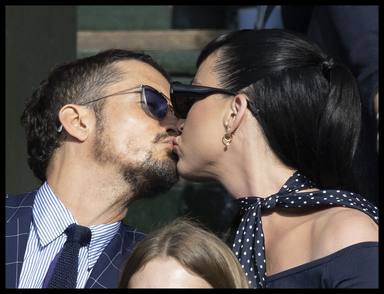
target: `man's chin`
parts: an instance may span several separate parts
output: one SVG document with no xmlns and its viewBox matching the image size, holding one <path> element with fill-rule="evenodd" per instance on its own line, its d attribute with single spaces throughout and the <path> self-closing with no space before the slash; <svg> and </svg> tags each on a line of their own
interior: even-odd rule
<svg viewBox="0 0 384 294">
<path fill-rule="evenodd" d="M 157 159 L 160 160 L 165 160 L 170 159 L 175 162 L 175 166 L 176 165 L 179 159 L 178 155 L 176 153 L 169 149 L 166 149 L 164 153 L 162 154 L 161 158 Z"/>
<path fill-rule="evenodd" d="M 156 196 L 157 194 L 166 192 L 172 188 L 172 186 L 178 182 L 179 176 L 176 167 L 176 162 L 174 158 L 169 158 L 162 160 L 155 160 L 150 157 L 139 166 L 135 168 L 130 167 L 126 169 L 124 175 L 126 180 L 130 185 L 135 196 L 135 198 L 152 197 Z"/>
</svg>

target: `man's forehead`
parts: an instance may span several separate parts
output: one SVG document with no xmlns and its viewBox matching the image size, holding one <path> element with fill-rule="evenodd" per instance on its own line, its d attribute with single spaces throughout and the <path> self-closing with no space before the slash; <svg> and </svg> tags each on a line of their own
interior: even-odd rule
<svg viewBox="0 0 384 294">
<path fill-rule="evenodd" d="M 155 68 L 151 65 L 142 61 L 133 59 L 129 59 L 131 60 L 124 60 L 116 62 L 115 65 L 121 72 L 126 74 L 133 78 L 156 79 L 161 79 L 166 81 L 166 78 Z"/>
<path fill-rule="evenodd" d="M 129 59 L 131 60 L 124 60 L 116 62 L 114 65 L 119 71 L 123 76 L 123 80 L 111 88 L 119 87 L 132 87 L 142 85 L 149 85 L 166 94 L 169 92 L 169 81 L 155 68 L 149 64 L 146 63 L 139 60 Z"/>
</svg>

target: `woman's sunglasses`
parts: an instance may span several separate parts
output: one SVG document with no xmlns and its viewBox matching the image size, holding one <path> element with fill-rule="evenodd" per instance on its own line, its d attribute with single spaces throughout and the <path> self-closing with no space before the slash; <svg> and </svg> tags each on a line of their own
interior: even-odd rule
<svg viewBox="0 0 384 294">
<path fill-rule="evenodd" d="M 230 95 L 237 95 L 230 91 L 223 89 L 203 86 L 189 85 L 183 84 L 179 82 L 172 82 L 171 85 L 171 99 L 174 110 L 176 117 L 180 118 L 185 119 L 190 109 L 195 102 L 203 99 L 210 95 L 214 94 L 219 93 Z"/>
<path fill-rule="evenodd" d="M 133 93 L 141 93 L 141 102 L 146 113 L 156 119 L 160 120 L 164 119 L 168 112 L 169 111 L 173 112 L 173 106 L 169 103 L 169 99 L 163 94 L 150 86 L 146 85 L 140 85 L 139 87 L 123 90 L 119 92 L 107 95 L 84 103 L 80 103 L 80 105 L 84 105 L 103 99 L 113 96 L 119 95 L 123 95 Z"/>
</svg>

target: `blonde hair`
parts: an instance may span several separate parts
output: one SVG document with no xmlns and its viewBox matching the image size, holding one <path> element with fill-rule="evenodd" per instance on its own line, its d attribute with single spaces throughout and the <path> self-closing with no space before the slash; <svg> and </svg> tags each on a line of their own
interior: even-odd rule
<svg viewBox="0 0 384 294">
<path fill-rule="evenodd" d="M 127 261 L 121 277 L 119 288 L 123 288 L 127 287 L 132 276 L 151 260 L 160 256 L 169 256 L 174 258 L 185 268 L 191 271 L 205 280 L 214 288 L 249 288 L 247 279 L 237 259 L 229 247 L 222 240 L 198 223 L 186 218 L 178 218 L 159 230 L 155 231 L 139 242 Z"/>
</svg>

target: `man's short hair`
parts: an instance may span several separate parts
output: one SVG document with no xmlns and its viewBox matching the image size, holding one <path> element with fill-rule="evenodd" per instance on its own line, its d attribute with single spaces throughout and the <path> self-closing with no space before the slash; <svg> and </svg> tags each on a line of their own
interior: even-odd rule
<svg viewBox="0 0 384 294">
<path fill-rule="evenodd" d="M 27 142 L 28 163 L 34 174 L 38 178 L 43 182 L 46 180 L 46 170 L 51 157 L 55 149 L 58 148 L 65 137 L 56 131 L 59 125 L 58 112 L 63 106 L 70 103 L 82 103 L 102 96 L 106 87 L 122 80 L 123 76 L 122 72 L 113 64 L 116 62 L 124 60 L 136 60 L 141 61 L 150 65 L 157 70 L 169 81 L 170 77 L 162 67 L 158 64 L 148 55 L 141 53 L 119 49 L 111 49 L 86 58 L 78 59 L 71 62 L 60 64 L 51 71 L 47 79 L 43 80 L 27 101 L 25 109 L 22 114 L 21 121 L 25 129 Z M 104 101 L 101 100 L 91 105 L 95 111 L 97 120 L 99 119 Z"/>
</svg>

